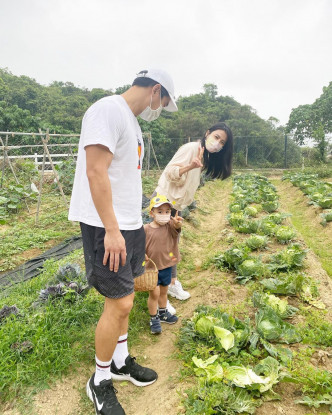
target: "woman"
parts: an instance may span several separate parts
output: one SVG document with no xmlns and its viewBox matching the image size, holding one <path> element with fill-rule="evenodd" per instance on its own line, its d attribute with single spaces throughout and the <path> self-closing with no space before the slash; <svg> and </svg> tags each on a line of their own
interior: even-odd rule
<svg viewBox="0 0 332 415">
<path fill-rule="evenodd" d="M 201 172 L 204 171 L 206 175 L 213 179 L 220 178 L 222 181 L 231 175 L 232 167 L 233 145 L 233 136 L 229 127 L 224 122 L 219 122 L 208 129 L 201 140 L 196 142 L 190 142 L 180 147 L 164 170 L 160 178 L 156 189 L 154 195 L 158 193 L 164 195 L 173 203 L 174 209 L 173 216 L 177 210 L 180 214 L 182 210 L 193 202 L 195 193 L 200 183 Z M 176 278 L 177 274 L 176 265 L 172 269 L 172 284 L 169 286 L 168 293 L 177 299 L 184 300 L 189 298 L 190 294 L 182 288 L 181 284 Z M 171 312 L 174 310 L 169 306 Z"/>
</svg>

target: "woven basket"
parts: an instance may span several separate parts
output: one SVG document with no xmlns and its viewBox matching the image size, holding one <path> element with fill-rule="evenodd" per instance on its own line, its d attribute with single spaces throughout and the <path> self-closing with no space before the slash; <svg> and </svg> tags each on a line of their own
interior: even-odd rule
<svg viewBox="0 0 332 415">
<path fill-rule="evenodd" d="M 134 290 L 137 291 L 148 291 L 153 290 L 156 288 L 158 280 L 158 270 L 156 265 L 151 259 L 147 260 L 153 265 L 153 268 L 146 269 L 144 274 L 134 279 Z"/>
</svg>

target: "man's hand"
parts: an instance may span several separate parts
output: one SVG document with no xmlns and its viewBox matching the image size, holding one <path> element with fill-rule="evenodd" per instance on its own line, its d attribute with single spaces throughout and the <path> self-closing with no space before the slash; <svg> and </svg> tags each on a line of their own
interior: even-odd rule
<svg viewBox="0 0 332 415">
<path fill-rule="evenodd" d="M 111 232 L 106 231 L 104 241 L 105 252 L 103 260 L 103 265 L 105 266 L 109 258 L 109 267 L 110 271 L 118 272 L 120 261 L 121 259 L 121 265 L 124 266 L 126 262 L 126 248 L 125 241 L 120 231 Z"/>
<path fill-rule="evenodd" d="M 173 222 L 174 224 L 174 228 L 176 229 L 180 229 L 182 225 L 183 218 L 179 216 L 178 215 L 178 211 L 176 211 L 176 213 L 174 217 L 172 217 Z"/>
</svg>

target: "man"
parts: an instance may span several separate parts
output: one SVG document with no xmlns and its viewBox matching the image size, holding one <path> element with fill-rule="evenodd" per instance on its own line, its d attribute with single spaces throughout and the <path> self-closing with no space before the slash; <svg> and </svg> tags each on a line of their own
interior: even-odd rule
<svg viewBox="0 0 332 415">
<path fill-rule="evenodd" d="M 128 352 L 127 339 L 129 314 L 133 306 L 134 292 L 134 278 L 144 273 L 145 237 L 141 214 L 142 193 L 141 170 L 144 148 L 141 130 L 136 118 L 139 114 L 145 121 L 152 121 L 158 118 L 163 108 L 168 111 L 177 111 L 174 95 L 174 88 L 172 79 L 164 70 L 150 69 L 139 73 L 132 85 L 125 93 L 102 98 L 91 106 L 84 115 L 79 145 L 78 158 L 69 213 L 69 220 L 80 221 L 84 251 L 87 278 L 89 283 L 105 298 L 104 310 L 97 325 L 95 336 L 96 370 L 88 382 L 86 387 L 89 398 L 94 402 L 96 414 L 107 415 L 121 415 L 125 413 L 117 399 L 112 380 L 128 380 L 138 386 L 145 386 L 157 381 L 157 373 L 151 369 L 138 365 Z"/>
</svg>

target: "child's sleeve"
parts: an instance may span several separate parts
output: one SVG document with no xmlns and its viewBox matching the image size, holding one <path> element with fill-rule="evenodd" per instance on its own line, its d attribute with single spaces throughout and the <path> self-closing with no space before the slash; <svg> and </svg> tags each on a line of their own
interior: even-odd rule
<svg viewBox="0 0 332 415">
<path fill-rule="evenodd" d="M 173 220 L 172 219 L 169 223 L 169 226 L 170 232 L 173 238 L 178 237 L 178 236 L 181 232 L 181 228 L 177 229 L 175 228 Z"/>
</svg>

